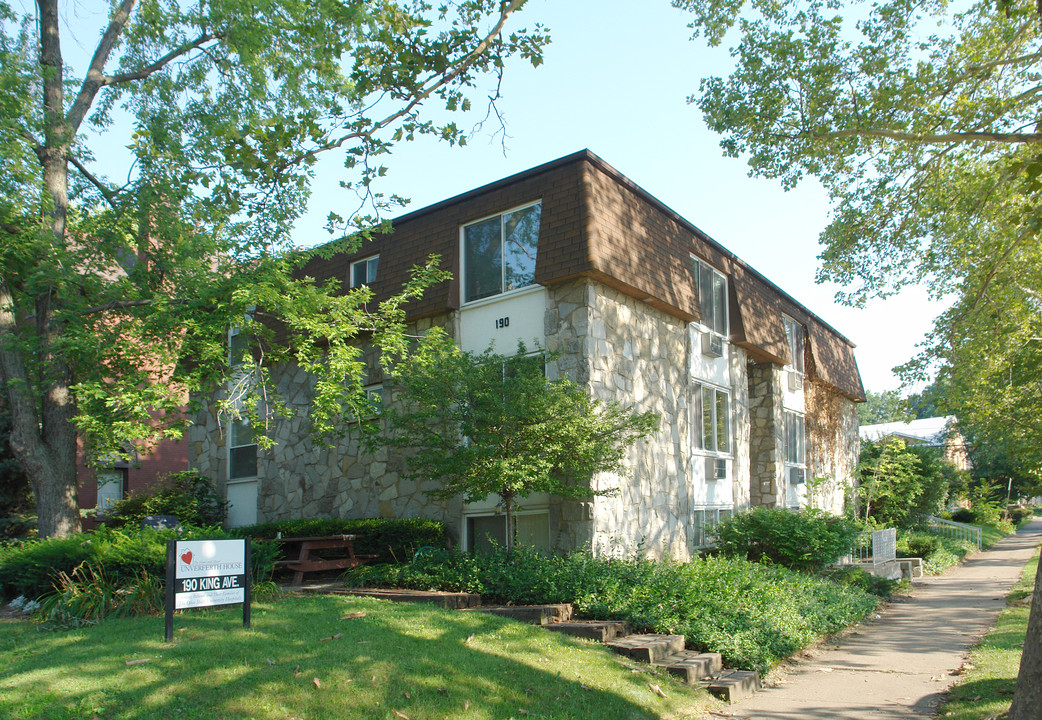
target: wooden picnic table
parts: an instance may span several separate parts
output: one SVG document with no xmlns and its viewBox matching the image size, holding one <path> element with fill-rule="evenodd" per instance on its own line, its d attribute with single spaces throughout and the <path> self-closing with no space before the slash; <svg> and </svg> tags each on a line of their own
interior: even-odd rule
<svg viewBox="0 0 1042 720">
<path fill-rule="evenodd" d="M 305 537 L 277 538 L 276 542 L 282 543 L 286 559 L 276 562 L 276 567 L 284 567 L 295 572 L 292 585 L 297 586 L 301 585 L 305 573 L 317 572 L 327 570 L 353 568 L 379 556 L 375 555 L 355 555 L 353 544 L 356 535 L 340 535 Z M 311 558 L 312 550 L 340 550 L 335 555 L 325 552 L 322 557 Z"/>
</svg>

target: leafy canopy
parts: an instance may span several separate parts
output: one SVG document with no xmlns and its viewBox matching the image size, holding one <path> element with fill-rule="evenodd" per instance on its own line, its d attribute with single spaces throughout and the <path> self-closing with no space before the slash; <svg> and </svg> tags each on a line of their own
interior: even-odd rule
<svg viewBox="0 0 1042 720">
<path fill-rule="evenodd" d="M 810 175 L 822 183 L 833 203 L 832 221 L 822 235 L 820 278 L 849 286 L 840 299 L 859 306 L 872 296 L 887 297 L 909 284 L 922 283 L 951 306 L 937 319 L 919 357 L 901 368 L 906 381 L 928 380 L 937 373 L 948 382 L 945 412 L 954 412 L 963 421 L 1008 434 L 1022 465 L 1042 473 L 1042 378 L 1037 371 L 1042 357 L 1042 245 L 1039 241 L 1042 158 L 1038 123 L 1042 102 L 1038 79 L 1042 64 L 1039 9 L 1027 0 L 964 2 L 892 0 L 885 2 L 801 0 L 673 0 L 673 5 L 691 12 L 693 32 L 712 43 L 731 42 L 735 68 L 729 78 L 706 77 L 694 99 L 728 155 L 747 157 L 752 175 L 779 179 L 787 189 Z"/>
<path fill-rule="evenodd" d="M 379 161 L 398 143 L 426 134 L 456 144 L 467 139 L 451 118 L 476 96 L 495 102 L 507 62 L 518 57 L 538 65 L 547 37 L 541 26 L 507 32 L 507 24 L 524 1 L 471 0 L 434 7 L 420 0 L 354 0 L 306 3 L 283 0 L 119 0 L 112 4 L 93 44 L 83 24 L 64 16 L 56 0 L 41 0 L 32 10 L 0 0 L 0 378 L 12 416 L 12 449 L 32 480 L 44 534 L 63 534 L 75 527 L 74 422 L 95 459 L 119 455 L 157 435 L 179 435 L 186 392 L 212 389 L 228 377 L 227 331 L 255 308 L 249 359 L 258 361 L 245 387 L 278 409 L 260 362 L 294 361 L 320 377 L 317 430 L 331 432 L 342 418 L 334 408 L 359 406 L 357 335 L 368 332 L 384 348 L 402 348 L 403 304 L 442 277 L 428 264 L 399 296 L 374 309 L 367 290 L 347 291 L 338 280 L 320 285 L 298 271 L 310 253 L 295 252 L 290 232 L 309 200 L 315 162 L 324 153 L 336 153 L 342 161 L 342 197 L 328 215 L 333 241 L 312 252 L 324 255 L 359 247 L 385 207 L 401 200 L 378 193 L 372 184 L 387 170 Z M 251 413 L 256 404 L 245 398 L 224 407 L 233 414 Z M 89 48 L 80 63 L 68 61 L 76 42 Z"/>
</svg>

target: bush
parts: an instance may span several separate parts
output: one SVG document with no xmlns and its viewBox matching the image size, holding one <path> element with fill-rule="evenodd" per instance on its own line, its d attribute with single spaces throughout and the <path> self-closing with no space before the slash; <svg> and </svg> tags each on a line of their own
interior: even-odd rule
<svg viewBox="0 0 1042 720">
<path fill-rule="evenodd" d="M 850 521 L 818 511 L 791 511 L 779 508 L 758 507 L 748 512 L 736 514 L 716 528 L 717 546 L 721 552 L 755 561 L 766 560 L 793 570 L 812 571 L 821 569 L 851 552 L 859 529 Z"/>
<path fill-rule="evenodd" d="M 1010 506 L 1008 509 L 1008 514 L 1011 521 L 1018 525 L 1024 521 L 1034 516 L 1034 510 L 1031 508 L 1019 506 Z"/>
<path fill-rule="evenodd" d="M 73 578 L 81 565 L 80 579 L 93 575 L 116 587 L 122 587 L 139 581 L 143 573 L 156 578 L 162 584 L 165 579 L 166 541 L 172 539 L 222 539 L 234 536 L 218 528 L 197 528 L 185 527 L 180 531 L 167 530 L 156 531 L 131 527 L 119 529 L 102 527 L 92 533 L 83 533 L 69 538 L 28 541 L 6 547 L 0 547 L 0 595 L 10 598 L 20 595 L 36 598 L 51 592 L 62 577 Z M 255 543 L 251 555 L 252 571 L 256 579 L 270 578 L 278 549 L 273 544 Z"/>
<path fill-rule="evenodd" d="M 349 534 L 358 536 L 353 545 L 357 554 L 377 555 L 375 562 L 401 562 L 410 560 L 421 547 L 445 548 L 448 542 L 448 531 L 444 523 L 426 518 L 392 519 L 351 519 L 325 518 L 321 519 L 303 519 L 273 522 L 237 528 L 232 531 L 236 536 L 275 539 L 281 531 L 282 537 L 302 537 Z"/>
<path fill-rule="evenodd" d="M 106 512 L 106 524 L 116 528 L 128 525 L 139 526 L 144 517 L 152 515 L 171 515 L 177 517 L 181 523 L 194 526 L 210 526 L 221 525 L 227 517 L 227 503 L 221 499 L 212 481 L 193 469 L 165 475 L 157 485 L 133 493 L 109 506 Z"/>
<path fill-rule="evenodd" d="M 926 574 L 941 574 L 948 568 L 958 564 L 966 555 L 976 551 L 976 544 L 965 540 L 959 540 L 923 531 L 909 531 L 901 530 L 898 534 L 897 543 L 898 555 L 908 557 L 918 557 L 923 559 L 923 569 Z"/>
<path fill-rule="evenodd" d="M 910 557 L 927 558 L 942 547 L 942 537 L 937 535 L 924 532 L 909 532 L 901 534 L 898 540 L 898 554 L 903 557 Z"/>
<path fill-rule="evenodd" d="M 967 524 L 973 523 L 975 519 L 973 511 L 965 508 L 959 508 L 951 512 L 951 519 L 956 522 Z"/>
<path fill-rule="evenodd" d="M 721 653 L 730 665 L 765 670 L 820 637 L 861 619 L 876 607 L 879 599 L 853 586 L 843 587 L 826 580 L 729 557 L 698 558 L 689 563 L 597 557 L 583 551 L 562 555 L 549 555 L 527 548 L 515 548 L 511 553 L 499 548 L 484 556 L 448 551 L 425 553 L 405 565 L 361 566 L 348 575 L 353 584 L 480 593 L 486 602 L 524 604 L 572 603 L 579 617 L 628 620 L 636 630 L 684 635 L 689 647 Z"/>
</svg>

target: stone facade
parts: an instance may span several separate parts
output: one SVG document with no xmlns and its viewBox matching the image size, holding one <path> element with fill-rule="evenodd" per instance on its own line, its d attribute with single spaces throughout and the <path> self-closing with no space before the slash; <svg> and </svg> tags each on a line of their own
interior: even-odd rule
<svg viewBox="0 0 1042 720">
<path fill-rule="evenodd" d="M 750 412 L 750 484 L 750 505 L 772 507 L 784 505 L 784 438 L 782 380 L 782 367 L 772 363 L 752 363 L 748 369 L 748 392 Z"/>
</svg>

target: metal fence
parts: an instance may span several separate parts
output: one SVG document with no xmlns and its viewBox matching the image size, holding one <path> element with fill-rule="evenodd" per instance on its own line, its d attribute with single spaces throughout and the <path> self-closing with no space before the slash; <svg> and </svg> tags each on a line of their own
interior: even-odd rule
<svg viewBox="0 0 1042 720">
<path fill-rule="evenodd" d="M 896 560 L 896 528 L 887 528 L 882 530 L 866 531 L 859 534 L 851 559 L 852 563 L 879 565 Z"/>
<path fill-rule="evenodd" d="M 975 544 L 978 550 L 982 550 L 982 531 L 980 527 L 948 520 L 933 516 L 924 516 L 923 520 L 925 526 L 930 532 L 955 539 L 969 541 Z"/>
</svg>

